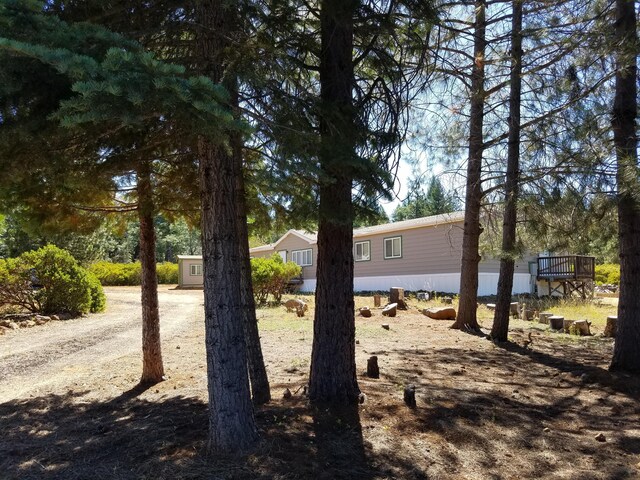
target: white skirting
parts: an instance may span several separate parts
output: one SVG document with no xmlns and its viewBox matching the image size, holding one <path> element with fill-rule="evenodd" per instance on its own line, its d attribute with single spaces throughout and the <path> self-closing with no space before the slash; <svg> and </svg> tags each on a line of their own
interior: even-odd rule
<svg viewBox="0 0 640 480">
<path fill-rule="evenodd" d="M 386 291 L 393 287 L 400 287 L 410 291 L 435 291 L 451 293 L 459 293 L 460 273 L 449 273 L 447 274 L 419 275 L 360 277 L 354 278 L 354 291 Z M 479 273 L 478 296 L 496 295 L 499 273 Z M 514 273 L 513 294 L 524 293 L 529 293 L 531 289 L 530 279 L 531 275 L 527 273 Z M 299 290 L 303 292 L 314 292 L 316 287 L 316 279 L 305 279 Z"/>
</svg>

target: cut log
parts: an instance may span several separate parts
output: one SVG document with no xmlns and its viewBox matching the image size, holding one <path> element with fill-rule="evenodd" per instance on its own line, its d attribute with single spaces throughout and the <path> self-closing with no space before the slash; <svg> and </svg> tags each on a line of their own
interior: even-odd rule
<svg viewBox="0 0 640 480">
<path fill-rule="evenodd" d="M 486 308 L 490 310 L 495 310 L 496 308 L 496 304 L 495 304 L 490 303 L 486 305 Z"/>
<path fill-rule="evenodd" d="M 455 320 L 456 316 L 456 310 L 452 307 L 442 307 L 440 308 L 435 308 L 425 309 L 421 312 L 425 315 L 431 318 L 439 320 Z"/>
<path fill-rule="evenodd" d="M 543 324 L 549 324 L 549 318 L 554 314 L 550 312 L 541 312 L 539 315 L 539 322 Z"/>
<path fill-rule="evenodd" d="M 514 302 L 510 303 L 510 314 L 515 317 L 519 316 L 518 315 L 519 303 L 517 302 Z"/>
<path fill-rule="evenodd" d="M 381 295 L 377 294 L 375 294 L 374 297 L 374 307 L 380 307 L 381 305 Z"/>
<path fill-rule="evenodd" d="M 448 297 L 443 297 L 442 301 L 443 301 L 444 304 L 452 304 L 453 299 L 452 298 L 453 297 Z"/>
<path fill-rule="evenodd" d="M 563 328 L 564 333 L 570 333 L 571 326 L 574 322 L 573 320 L 565 319 L 563 319 L 563 325 L 562 330 Z"/>
<path fill-rule="evenodd" d="M 399 287 L 390 287 L 389 304 L 397 304 L 397 308 L 401 310 L 406 310 L 407 306 L 404 297 L 404 289 Z"/>
<path fill-rule="evenodd" d="M 395 317 L 397 312 L 398 305 L 396 303 L 392 303 L 386 306 L 385 306 L 383 310 L 382 311 L 382 315 L 384 316 Z"/>
<path fill-rule="evenodd" d="M 564 318 L 565 317 L 553 315 L 549 317 L 549 322 L 550 328 L 555 330 L 559 330 L 563 329 L 564 325 Z"/>
<path fill-rule="evenodd" d="M 575 333 L 581 336 L 591 336 L 590 328 L 591 322 L 584 320 L 574 321 L 570 328 L 570 333 Z"/>
<path fill-rule="evenodd" d="M 608 316 L 607 319 L 606 328 L 605 326 L 604 336 L 607 337 L 613 338 L 616 336 L 617 322 L 617 316 Z"/>
<path fill-rule="evenodd" d="M 411 408 L 415 408 L 416 406 L 415 392 L 416 388 L 415 385 L 407 385 L 404 390 L 404 400 L 405 404 Z"/>
<path fill-rule="evenodd" d="M 368 318 L 372 316 L 372 313 L 368 306 L 364 306 L 366 307 L 361 307 L 359 310 L 360 315 L 364 317 Z"/>
<path fill-rule="evenodd" d="M 390 328 L 389 324 L 383 324 L 381 325 L 383 329 L 387 330 L 391 329 Z"/>
<path fill-rule="evenodd" d="M 379 378 L 379 374 L 378 357 L 376 356 L 372 356 L 368 359 L 367 364 L 367 376 L 370 378 Z"/>
</svg>

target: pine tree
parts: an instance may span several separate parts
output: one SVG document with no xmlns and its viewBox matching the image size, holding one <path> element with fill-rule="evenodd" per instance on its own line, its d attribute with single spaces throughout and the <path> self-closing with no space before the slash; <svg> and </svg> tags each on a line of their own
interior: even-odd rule
<svg viewBox="0 0 640 480">
<path fill-rule="evenodd" d="M 172 156 L 190 149 L 194 136 L 200 133 L 219 138 L 221 130 L 234 123 L 231 115 L 217 102 L 226 98 L 224 90 L 202 77 L 188 77 L 184 68 L 159 61 L 138 44 L 102 27 L 85 23 L 68 23 L 47 12 L 42 2 L 13 1 L 0 5 L 0 23 L 3 27 L 0 48 L 10 65 L 6 73 L 10 81 L 3 85 L 2 100 L 3 134 L 10 140 L 1 147 L 0 160 L 14 172 L 25 171 L 27 175 L 10 176 L 1 187 L 3 200 L 11 199 L 9 193 L 16 193 L 15 198 L 30 205 L 30 214 L 55 219 L 78 219 L 78 212 L 119 212 L 136 210 L 139 214 L 141 255 L 143 270 L 142 295 L 143 319 L 143 362 L 142 385 L 162 381 L 163 373 L 159 329 L 153 221 L 159 202 L 154 198 L 153 185 L 157 176 L 154 169 L 169 151 Z M 165 176 L 176 180 L 172 190 L 180 199 L 181 179 L 189 178 L 193 167 L 186 163 L 166 163 L 161 171 Z M 134 176 L 138 199 L 138 204 L 126 204 L 126 197 L 113 197 L 113 193 L 126 179 Z M 29 71 L 36 71 L 39 83 L 30 83 Z M 46 189 L 34 188 L 34 179 L 39 177 Z M 22 144 L 31 146 L 23 151 L 18 148 Z M 210 122 L 220 128 L 211 128 L 206 122 Z"/>
<path fill-rule="evenodd" d="M 640 45 L 637 34 L 636 13 L 636 2 L 632 0 L 616 0 L 615 45 L 616 62 L 615 95 L 613 107 L 612 124 L 617 165 L 620 266 L 620 291 L 618 309 L 618 320 L 615 344 L 610 369 L 640 373 L 640 282 L 638 277 L 640 273 L 640 201 L 638 197 L 640 190 L 638 159 L 637 112 L 637 60 L 640 53 Z"/>
<path fill-rule="evenodd" d="M 208 451 L 213 452 L 230 452 L 247 449 L 254 445 L 258 438 L 251 400 L 248 372 L 247 353 L 243 323 L 243 299 L 241 270 L 237 265 L 245 265 L 240 253 L 240 236 L 237 180 L 242 174 L 237 157 L 237 146 L 216 142 L 203 136 L 198 140 L 199 171 L 201 196 L 204 289 L 205 295 L 205 331 L 207 358 L 209 405 L 209 428 Z M 195 16 L 198 27 L 195 51 L 201 71 L 215 82 L 225 81 L 233 93 L 236 87 L 233 73 L 227 71 L 229 50 L 238 31 L 238 4 L 234 2 L 223 3 L 213 0 L 203 0 L 196 3 Z"/>
</svg>

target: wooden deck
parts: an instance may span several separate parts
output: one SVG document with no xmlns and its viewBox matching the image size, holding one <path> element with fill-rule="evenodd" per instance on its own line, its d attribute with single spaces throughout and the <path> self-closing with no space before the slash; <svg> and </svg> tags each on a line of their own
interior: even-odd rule
<svg viewBox="0 0 640 480">
<path fill-rule="evenodd" d="M 549 295 L 558 294 L 566 297 L 576 295 L 585 298 L 592 296 L 593 292 L 595 275 L 595 257 L 572 255 L 565 256 L 538 257 L 537 262 L 537 280 L 547 281 L 548 287 Z"/>
<path fill-rule="evenodd" d="M 561 280 L 565 279 L 582 280 L 595 280 L 595 257 L 572 255 L 566 256 L 538 257 L 537 261 L 538 265 L 537 272 L 537 278 L 540 280 Z"/>
</svg>

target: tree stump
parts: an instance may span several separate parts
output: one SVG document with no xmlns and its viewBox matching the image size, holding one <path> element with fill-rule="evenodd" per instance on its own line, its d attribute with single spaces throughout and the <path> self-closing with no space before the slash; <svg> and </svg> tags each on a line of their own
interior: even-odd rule
<svg viewBox="0 0 640 480">
<path fill-rule="evenodd" d="M 360 315 L 364 317 L 368 318 L 372 316 L 372 313 L 368 306 L 364 306 L 366 307 L 361 307 L 359 310 Z"/>
<path fill-rule="evenodd" d="M 571 326 L 574 322 L 573 320 L 563 319 L 563 324 L 562 328 L 565 334 L 566 333 L 570 333 Z"/>
<path fill-rule="evenodd" d="M 519 304 L 518 302 L 514 302 L 510 303 L 510 314 L 515 317 L 517 317 L 518 316 Z"/>
<path fill-rule="evenodd" d="M 415 392 L 416 388 L 415 385 L 410 384 L 412 385 L 407 385 L 404 390 L 404 400 L 405 404 L 411 408 L 415 408 L 416 407 L 416 403 Z"/>
<path fill-rule="evenodd" d="M 549 317 L 549 322 L 550 328 L 555 330 L 559 330 L 563 329 L 564 325 L 564 318 L 565 317 L 553 315 Z"/>
<path fill-rule="evenodd" d="M 617 324 L 617 316 L 608 316 L 607 319 L 606 328 L 605 326 L 604 336 L 607 337 L 613 338 L 616 336 Z"/>
<path fill-rule="evenodd" d="M 375 294 L 374 297 L 374 307 L 380 307 L 381 305 L 381 295 L 377 294 Z"/>
<path fill-rule="evenodd" d="M 393 303 L 397 304 L 397 308 L 401 310 L 406 310 L 407 306 L 404 299 L 404 289 L 399 287 L 391 287 L 389 296 L 390 300 L 389 303 L 393 304 Z"/>
<path fill-rule="evenodd" d="M 591 322 L 584 320 L 579 320 L 574 322 L 570 327 L 570 333 L 576 333 L 582 336 L 591 336 L 590 328 Z"/>
<path fill-rule="evenodd" d="M 385 306 L 383 310 L 382 311 L 382 315 L 384 316 L 395 317 L 397 312 L 398 304 L 394 303 L 388 304 L 390 305 Z"/>
<path fill-rule="evenodd" d="M 550 312 L 541 312 L 539 315 L 539 322 L 543 324 L 549 324 L 549 318 L 554 314 Z"/>
<path fill-rule="evenodd" d="M 378 357 L 376 356 L 372 356 L 368 359 L 367 364 L 367 376 L 370 378 L 379 378 L 379 374 Z"/>
</svg>

